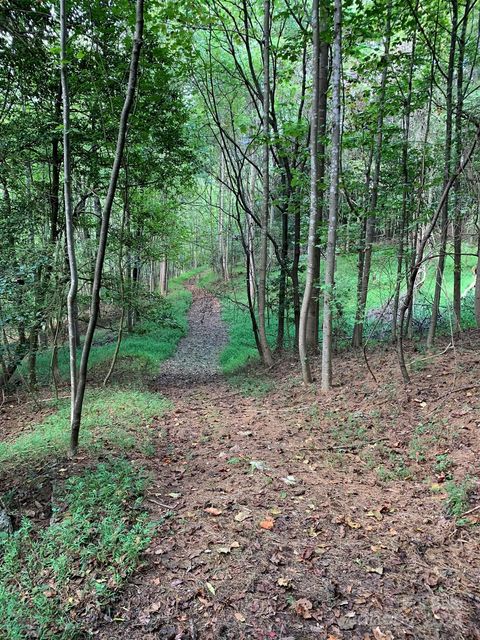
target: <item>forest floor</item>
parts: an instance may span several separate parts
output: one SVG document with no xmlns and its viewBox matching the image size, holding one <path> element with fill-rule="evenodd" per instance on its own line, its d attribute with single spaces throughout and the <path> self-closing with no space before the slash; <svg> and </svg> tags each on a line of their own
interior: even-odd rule
<svg viewBox="0 0 480 640">
<path fill-rule="evenodd" d="M 480 510 L 480 453 L 479 332 L 467 332 L 452 349 L 442 345 L 434 358 L 415 353 L 413 384 L 406 389 L 401 383 L 393 350 L 379 347 L 368 359 L 378 383 L 369 375 L 362 354 L 344 353 L 334 363 L 336 386 L 329 395 L 321 395 L 315 385 L 306 389 L 299 380 L 298 363 L 283 360 L 267 373 L 255 370 L 231 380 L 219 376 L 216 363 L 226 336 L 217 299 L 195 289 L 187 337 L 182 340 L 177 355 L 164 365 L 155 386 L 175 407 L 158 420 L 158 455 L 145 462 L 153 477 L 148 500 L 151 517 L 165 522 L 146 553 L 145 569 L 136 574 L 111 612 L 95 630 L 96 637 L 108 639 L 283 639 L 337 639 L 386 640 L 396 638 L 470 640 L 480 637 Z"/>
<path fill-rule="evenodd" d="M 435 356 L 408 348 L 413 383 L 407 388 L 402 385 L 394 352 L 390 346 L 377 346 L 368 357 L 376 382 L 369 373 L 362 353 L 348 352 L 337 355 L 334 362 L 335 386 L 330 394 L 320 394 L 317 385 L 303 386 L 295 358 L 283 357 L 268 372 L 256 367 L 234 376 L 221 376 L 217 359 L 228 339 L 216 297 L 189 284 L 193 296 L 188 331 L 171 360 L 165 361 L 146 398 L 165 398 L 171 403 L 149 409 L 152 416 L 130 433 L 141 439 L 143 431 L 151 441 L 126 456 L 149 472 L 146 502 L 151 519 L 160 523 L 144 554 L 142 568 L 129 577 L 115 603 L 99 612 L 93 596 L 75 598 L 86 578 L 74 575 L 69 616 L 85 621 L 89 636 L 110 640 L 310 640 L 399 640 L 472 640 L 480 638 L 480 388 L 478 380 L 480 361 L 480 331 L 466 331 L 453 347 L 439 340 Z M 26 472 L 13 468 L 2 473 L 4 485 L 16 496 L 17 507 L 39 527 L 49 526 L 53 486 L 96 462 L 86 448 L 75 462 L 63 458 L 31 464 Z M 0 412 L 8 441 L 24 433 L 51 410 L 6 402 Z M 98 396 L 95 412 L 102 412 L 102 403 L 129 422 L 128 405 L 138 396 Z M 100 446 L 100 459 L 109 457 L 109 443 Z M 101 585 L 102 564 L 92 566 Z M 93 441 L 102 437 L 103 426 L 92 432 Z M 59 633 L 45 637 L 77 638 Z"/>
</svg>

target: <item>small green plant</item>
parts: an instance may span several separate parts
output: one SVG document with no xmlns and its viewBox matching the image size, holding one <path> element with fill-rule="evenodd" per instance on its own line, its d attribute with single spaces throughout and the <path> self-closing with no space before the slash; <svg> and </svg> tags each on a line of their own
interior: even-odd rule
<svg viewBox="0 0 480 640">
<path fill-rule="evenodd" d="M 456 519 L 459 524 L 459 520 L 468 509 L 469 503 L 469 497 L 474 485 L 472 478 L 470 476 L 466 476 L 462 482 L 456 482 L 452 479 L 445 483 L 445 488 L 447 495 L 445 507 L 448 515 Z"/>
<path fill-rule="evenodd" d="M 389 455 L 388 465 L 384 464 L 380 465 L 376 470 L 377 475 L 380 480 L 383 481 L 406 480 L 412 478 L 412 471 L 406 464 L 403 456 L 394 452 L 390 452 Z"/>
<path fill-rule="evenodd" d="M 419 462 L 424 462 L 426 457 L 426 445 L 425 441 L 421 437 L 415 436 L 410 442 L 409 446 L 409 450 L 408 454 L 410 459 Z"/>
<path fill-rule="evenodd" d="M 438 454 L 436 458 L 434 469 L 435 473 L 440 474 L 447 474 L 453 465 L 452 461 L 447 454 Z"/>
<path fill-rule="evenodd" d="M 252 376 L 251 377 L 244 374 L 237 374 L 229 377 L 229 383 L 234 387 L 240 391 L 244 397 L 262 398 L 272 391 L 274 387 L 273 381 L 270 380 L 264 377 Z"/>
<path fill-rule="evenodd" d="M 101 608 L 110 602 L 118 589 L 139 564 L 141 554 L 150 541 L 154 528 L 142 506 L 144 492 L 148 481 L 146 474 L 125 460 L 117 460 L 99 465 L 81 475 L 69 478 L 56 497 L 50 526 L 36 532 L 30 520 L 24 519 L 19 529 L 13 535 L 0 537 L 0 637 L 4 640 L 19 640 L 32 637 L 56 640 L 71 640 L 85 636 L 81 621 L 82 613 L 93 608 Z"/>
<path fill-rule="evenodd" d="M 361 424 L 362 415 L 352 414 L 348 416 L 346 423 L 334 426 L 331 432 L 334 438 L 340 445 L 344 445 L 346 446 L 355 442 L 359 442 L 362 443 L 366 441 L 367 437 L 367 429 Z"/>
</svg>

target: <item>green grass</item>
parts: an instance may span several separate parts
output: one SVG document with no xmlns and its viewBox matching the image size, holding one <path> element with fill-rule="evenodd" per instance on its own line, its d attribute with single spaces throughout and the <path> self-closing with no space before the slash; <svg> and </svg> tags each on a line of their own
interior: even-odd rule
<svg viewBox="0 0 480 640">
<path fill-rule="evenodd" d="M 160 363 L 173 355 L 181 338 L 187 330 L 187 315 L 191 302 L 191 293 L 182 286 L 189 275 L 185 273 L 182 277 L 172 281 L 169 295 L 166 302 L 160 303 L 152 310 L 151 317 L 138 325 L 132 333 L 124 332 L 116 367 L 112 383 L 128 375 L 129 385 L 142 383 L 146 375 L 155 374 L 158 370 Z M 105 374 L 110 364 L 115 348 L 117 333 L 99 328 L 96 332 L 89 360 L 89 370 L 101 374 Z M 51 349 L 37 353 L 37 378 L 40 385 L 48 384 L 51 377 L 50 365 L 51 361 Z M 68 346 L 64 345 L 58 349 L 59 374 L 64 381 L 68 380 L 69 372 L 69 359 Z M 24 379 L 27 374 L 27 363 L 25 362 L 19 370 Z"/>
<path fill-rule="evenodd" d="M 248 310 L 245 286 L 245 267 L 236 267 L 233 272 L 229 285 L 220 284 L 213 271 L 203 268 L 199 276 L 198 284 L 213 291 L 220 297 L 222 308 L 222 316 L 227 325 L 229 333 L 229 343 L 221 354 L 220 361 L 223 372 L 229 374 L 235 372 L 250 363 L 258 360 L 258 354 L 255 343 Z M 354 324 L 356 305 L 357 267 L 357 254 L 340 254 L 337 259 L 334 322 L 334 328 L 338 347 L 349 344 Z M 396 270 L 396 247 L 388 246 L 375 246 L 373 253 L 370 284 L 366 308 L 368 310 L 381 308 L 391 300 L 395 290 Z M 448 256 L 446 260 L 445 275 L 441 304 L 443 308 L 443 317 L 438 331 L 449 331 L 453 293 L 453 258 Z M 435 284 L 436 260 L 430 260 L 428 264 L 425 282 L 418 300 L 417 309 L 418 314 L 423 315 L 429 312 Z M 277 328 L 276 317 L 276 297 L 274 291 L 279 275 L 278 269 L 273 269 L 270 275 L 270 283 L 272 290 L 272 306 L 267 331 L 270 344 L 274 347 Z M 475 255 L 463 255 L 462 260 L 462 293 L 473 280 L 472 268 L 476 265 Z M 462 324 L 466 329 L 474 324 L 471 301 L 465 300 L 462 315 Z M 293 338 L 293 322 L 290 309 L 289 325 L 286 329 L 286 343 L 291 345 Z M 376 320 L 366 326 L 365 335 L 368 336 L 373 326 L 378 324 Z M 303 292 L 304 271 L 300 275 L 300 287 Z M 464 246 L 465 253 L 474 253 L 471 247 Z"/>
<path fill-rule="evenodd" d="M 274 382 L 265 377 L 253 376 L 248 376 L 241 373 L 229 375 L 228 379 L 229 383 L 236 389 L 240 391 L 243 396 L 247 397 L 262 398 L 269 394 L 274 388 Z"/>
<path fill-rule="evenodd" d="M 117 450 L 126 451 L 145 448 L 148 450 L 151 437 L 150 423 L 153 418 L 160 415 L 169 407 L 169 403 L 160 394 L 131 390 L 98 389 L 88 391 L 86 395 L 80 437 L 80 448 L 95 452 L 111 447 Z M 68 451 L 70 406 L 67 399 L 58 402 L 58 410 L 32 429 L 11 441 L 0 442 L 0 467 L 38 461 L 53 455 L 66 455 Z"/>
<path fill-rule="evenodd" d="M 453 479 L 445 482 L 445 488 L 447 495 L 445 506 L 447 514 L 455 519 L 458 523 L 462 523 L 462 517 L 468 509 L 470 496 L 475 486 L 473 479 L 469 475 L 459 482 L 455 482 Z"/>
<path fill-rule="evenodd" d="M 142 501 L 148 478 L 143 472 L 123 459 L 103 464 L 68 480 L 55 500 L 52 522 L 46 528 L 36 531 L 30 520 L 24 519 L 19 529 L 11 536 L 0 534 L 0 637 L 4 640 L 21 640 L 28 638 L 67 640 L 86 637 L 82 616 L 104 607 L 111 602 L 119 588 L 138 566 L 142 552 L 149 544 L 154 528 L 142 506 Z"/>
</svg>

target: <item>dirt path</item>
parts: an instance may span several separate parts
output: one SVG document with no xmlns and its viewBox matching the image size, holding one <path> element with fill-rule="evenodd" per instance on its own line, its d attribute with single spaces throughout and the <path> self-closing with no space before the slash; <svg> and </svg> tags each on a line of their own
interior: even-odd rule
<svg viewBox="0 0 480 640">
<path fill-rule="evenodd" d="M 210 381 L 220 373 L 219 356 L 228 339 L 227 330 L 221 318 L 220 302 L 212 295 L 192 284 L 186 285 L 192 294 L 192 303 L 188 316 L 188 333 L 180 342 L 176 354 L 171 358 L 162 364 L 158 381 L 159 388 L 169 389 L 178 386 L 189 386 Z"/>
<path fill-rule="evenodd" d="M 327 397 L 299 385 L 297 363 L 283 363 L 273 377 L 274 390 L 262 397 L 263 379 L 258 377 L 258 397 L 245 397 L 217 376 L 216 357 L 225 337 L 216 302 L 194 291 L 189 334 L 180 346 L 178 355 L 162 371 L 160 386 L 176 407 L 159 422 L 158 455 L 150 464 L 154 480 L 149 499 L 152 517 L 164 521 L 148 552 L 144 571 L 135 576 L 112 614 L 96 632 L 99 638 L 123 640 L 313 640 L 401 640 L 472 640 L 480 638 L 480 552 L 477 527 L 458 528 L 445 514 L 444 478 L 434 467 L 438 455 L 448 454 L 457 479 L 468 469 L 478 472 L 480 403 L 478 395 L 444 396 L 453 387 L 451 374 L 432 379 L 427 365 L 418 384 L 407 391 L 397 382 L 394 356 L 381 351 L 370 358 L 380 383 L 377 387 L 368 378 L 362 361 L 347 355 L 335 367 L 343 384 Z M 474 376 L 478 347 L 457 350 L 457 362 Z M 448 371 L 450 361 L 446 355 L 432 365 L 432 371 Z M 440 405 L 449 422 L 435 422 L 435 407 Z M 431 431 L 419 431 L 418 425 L 431 424 Z M 173 383 L 166 387 L 167 374 Z"/>
</svg>

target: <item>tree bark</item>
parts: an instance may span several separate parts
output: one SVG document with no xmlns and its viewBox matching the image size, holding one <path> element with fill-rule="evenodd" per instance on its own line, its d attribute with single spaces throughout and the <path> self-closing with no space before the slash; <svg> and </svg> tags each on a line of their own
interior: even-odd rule
<svg viewBox="0 0 480 640">
<path fill-rule="evenodd" d="M 68 261 L 70 273 L 70 285 L 67 298 L 68 332 L 69 342 L 69 359 L 71 406 L 71 424 L 74 424 L 78 382 L 78 374 L 76 353 L 78 340 L 77 323 L 77 309 L 76 300 L 78 288 L 78 274 L 76 260 L 74 232 L 71 174 L 70 123 L 70 100 L 68 84 L 67 63 L 68 56 L 67 47 L 68 33 L 66 9 L 66 0 L 60 0 L 60 69 L 62 92 L 63 116 L 63 141 L 64 163 L 64 202 L 66 229 L 66 238 Z"/>
<path fill-rule="evenodd" d="M 128 84 L 124 103 L 120 119 L 115 155 L 107 194 L 103 210 L 95 269 L 90 310 L 90 317 L 87 329 L 79 368 L 78 385 L 71 424 L 71 454 L 75 455 L 78 447 L 79 435 L 87 377 L 88 361 L 99 312 L 100 302 L 100 292 L 111 211 L 115 194 L 125 146 L 129 116 L 132 109 L 136 89 L 140 54 L 142 43 L 144 20 L 144 0 L 136 0 L 136 23 L 130 65 Z"/>
<path fill-rule="evenodd" d="M 461 277 L 462 267 L 461 263 L 462 247 L 462 222 L 461 195 L 460 191 L 461 183 L 458 179 L 453 187 L 454 195 L 454 208 L 453 231 L 454 253 L 453 293 L 454 329 L 457 334 L 461 331 L 461 300 L 462 296 L 461 285 Z M 470 12 L 470 0 L 466 0 L 458 46 L 457 72 L 456 91 L 457 101 L 455 113 L 455 162 L 459 163 L 462 152 L 462 133 L 464 93 L 463 81 L 464 75 L 464 68 L 466 37 L 468 23 L 468 19 Z"/>
<path fill-rule="evenodd" d="M 308 311 L 306 334 L 307 349 L 314 353 L 318 350 L 319 332 L 320 288 L 321 256 L 319 227 L 323 218 L 325 190 L 325 155 L 327 112 L 328 68 L 329 46 L 324 37 L 327 27 L 327 11 L 323 0 L 321 0 L 319 7 L 320 57 L 319 68 L 319 111 L 317 152 L 318 162 L 318 215 L 317 234 L 315 245 L 313 282 L 312 296 Z"/>
<path fill-rule="evenodd" d="M 339 203 L 339 183 L 341 140 L 341 77 L 342 55 L 342 0 L 334 0 L 334 36 L 332 70 L 332 83 L 333 87 L 332 108 L 333 125 L 331 138 L 332 142 L 332 147 L 330 173 L 329 218 L 325 273 L 323 321 L 322 360 L 322 370 L 321 387 L 322 391 L 327 391 L 331 388 L 332 380 L 332 311 L 334 292 L 335 258 L 337 226 Z"/>
<path fill-rule="evenodd" d="M 307 261 L 306 282 L 301 307 L 299 325 L 299 337 L 298 346 L 303 380 L 306 385 L 312 382 L 312 373 L 308 356 L 307 333 L 307 323 L 309 310 L 312 303 L 312 298 L 315 276 L 315 269 L 317 230 L 319 218 L 318 186 L 319 176 L 318 138 L 320 105 L 320 37 L 319 0 L 312 0 L 312 38 L 313 42 L 312 65 L 312 84 L 313 88 L 310 123 L 310 210 L 307 251 Z"/>
<path fill-rule="evenodd" d="M 452 21 L 447 79 L 446 94 L 446 121 L 444 167 L 444 190 L 450 179 L 452 160 L 452 137 L 453 115 L 453 86 L 455 63 L 455 58 L 458 24 L 458 0 L 451 0 L 452 10 Z M 433 303 L 426 347 L 431 348 L 434 343 L 439 313 L 445 263 L 448 226 L 449 190 L 443 204 L 441 215 L 441 223 L 439 255 L 436 273 L 436 279 Z"/>
<path fill-rule="evenodd" d="M 415 64 L 416 40 L 417 31 L 415 30 L 412 40 L 412 47 L 411 58 L 408 77 L 408 88 L 405 101 L 404 116 L 404 123 L 402 147 L 402 175 L 403 179 L 402 192 L 402 209 L 398 239 L 397 264 L 396 284 L 392 309 L 392 339 L 395 343 L 396 338 L 400 297 L 402 280 L 403 280 L 402 273 L 404 266 L 405 244 L 409 241 L 405 237 L 408 227 L 410 200 L 410 182 L 408 161 L 409 155 L 410 129 L 411 110 L 413 79 L 413 75 Z"/>
<path fill-rule="evenodd" d="M 270 167 L 269 132 L 270 98 L 270 0 L 264 0 L 263 58 L 263 133 L 264 137 L 263 150 L 263 190 L 262 221 L 260 243 L 258 301 L 258 322 L 259 336 L 262 354 L 262 361 L 267 366 L 271 366 L 273 361 L 266 333 L 266 293 L 268 246 L 268 230 L 270 199 L 270 178 L 269 171 Z"/>
<path fill-rule="evenodd" d="M 390 53 L 391 27 L 391 18 L 392 6 L 391 1 L 387 8 L 387 14 L 385 28 L 385 37 L 382 75 L 378 97 L 378 111 L 376 133 L 374 146 L 373 161 L 374 168 L 371 186 L 371 192 L 368 215 L 365 230 L 365 246 L 361 274 L 359 271 L 359 298 L 356 313 L 353 341 L 353 347 L 361 347 L 363 340 L 363 330 L 365 311 L 368 293 L 375 226 L 381 168 L 384 117 L 386 85 Z"/>
</svg>

